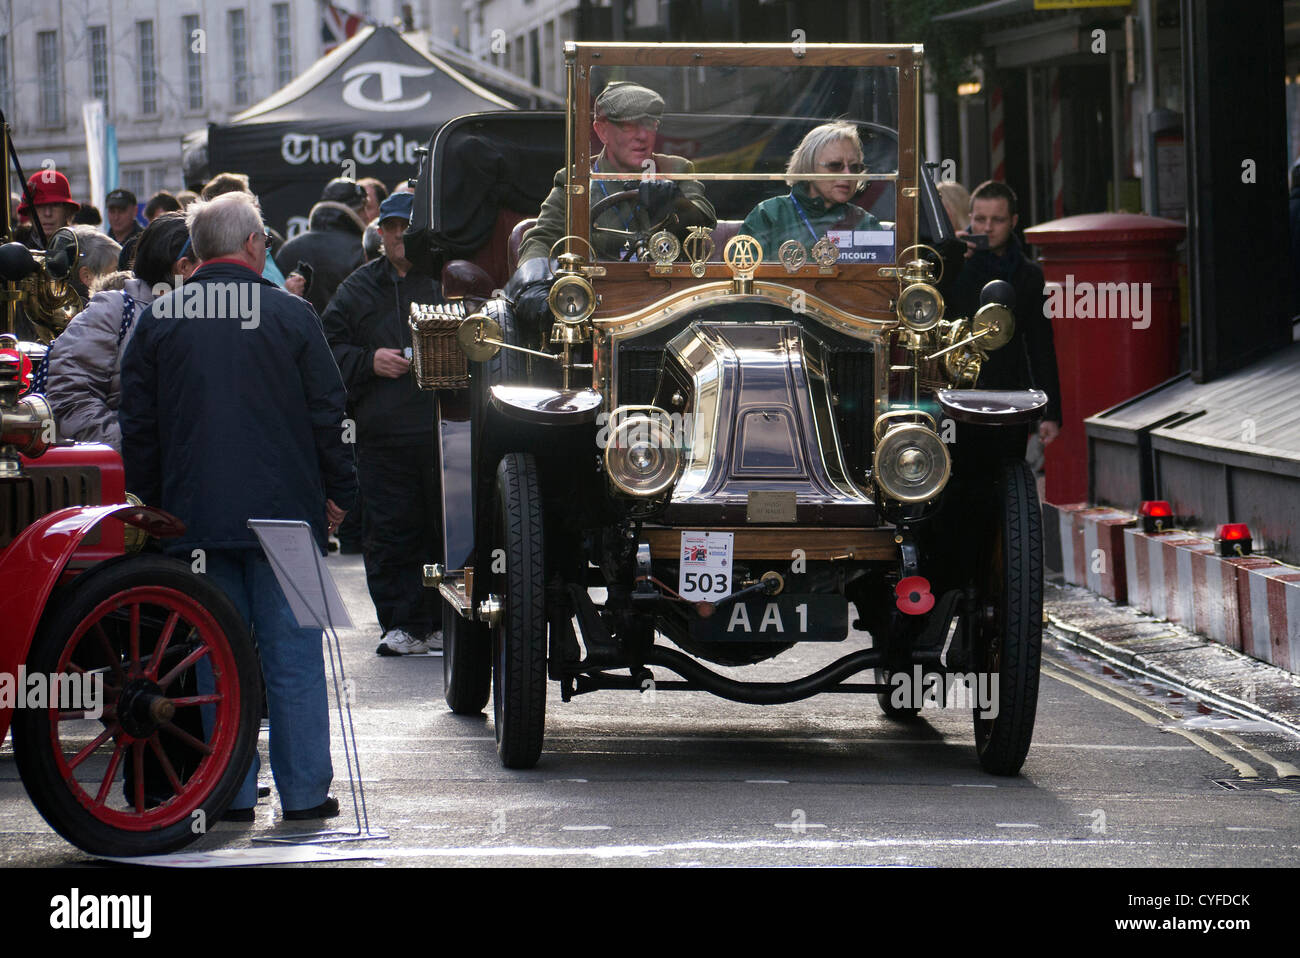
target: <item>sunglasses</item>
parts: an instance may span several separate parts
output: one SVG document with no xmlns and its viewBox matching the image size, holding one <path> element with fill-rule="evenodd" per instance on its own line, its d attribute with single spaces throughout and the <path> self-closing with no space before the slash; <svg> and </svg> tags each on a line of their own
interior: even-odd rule
<svg viewBox="0 0 1300 958">
<path fill-rule="evenodd" d="M 866 170 L 866 165 L 861 162 L 846 163 L 838 160 L 818 164 L 828 171 L 834 173 L 844 172 L 847 166 L 847 171 L 852 174 L 863 174 Z"/>
<path fill-rule="evenodd" d="M 272 248 L 273 240 L 268 228 L 264 228 L 263 232 L 266 250 L 270 251 Z M 255 236 L 258 234 L 254 233 L 249 236 Z"/>
</svg>

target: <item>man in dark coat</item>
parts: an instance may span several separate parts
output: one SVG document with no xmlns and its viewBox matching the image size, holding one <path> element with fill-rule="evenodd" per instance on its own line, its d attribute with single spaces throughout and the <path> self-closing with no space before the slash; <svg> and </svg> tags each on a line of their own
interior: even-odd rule
<svg viewBox="0 0 1300 958">
<path fill-rule="evenodd" d="M 321 195 L 321 199 L 309 212 L 309 230 L 286 242 L 275 254 L 277 262 L 287 271 L 293 270 L 299 262 L 306 262 L 312 269 L 314 275 L 305 296 L 322 315 L 340 282 L 365 262 L 362 249 L 362 238 L 366 225 L 360 214 L 367 200 L 366 191 L 355 182 L 344 178 L 336 178 L 328 183 Z"/>
<path fill-rule="evenodd" d="M 972 317 L 980 305 L 980 293 L 986 283 L 996 279 L 1009 281 L 1015 289 L 1015 331 L 1010 343 L 992 352 L 983 365 L 978 385 L 983 388 L 1002 389 L 1040 388 L 1048 395 L 1048 403 L 1038 427 L 1038 436 L 1045 446 L 1058 436 L 1061 423 L 1061 393 L 1051 320 L 1047 317 L 1043 271 L 1026 256 L 1013 232 L 1018 221 L 1016 195 L 1005 183 L 988 180 L 971 193 L 971 234 L 988 236 L 988 250 L 971 250 L 955 287 L 953 315 Z"/>
<path fill-rule="evenodd" d="M 368 585 L 383 635 L 376 652 L 381 655 L 418 654 L 441 649 L 441 599 L 422 582 L 422 564 L 439 560 L 441 547 L 432 393 L 419 391 L 409 371 L 411 338 L 408 325 L 411 303 L 441 304 L 440 282 L 405 259 L 403 233 L 409 224 L 413 195 L 397 192 L 382 202 L 379 225 L 384 254 L 356 270 L 340 285 L 322 317 L 325 333 L 344 379 L 355 412 L 359 475 L 366 502 L 362 520 L 362 545 Z"/>
<path fill-rule="evenodd" d="M 345 441 L 344 388 L 314 311 L 303 301 L 261 278 L 267 242 L 255 197 L 242 192 L 192 204 L 187 212 L 193 250 L 204 262 L 181 287 L 153 301 L 139 319 L 122 362 L 119 417 L 128 485 L 144 499 L 181 518 L 186 533 L 166 542 L 166 550 L 196 563 L 225 591 L 254 630 L 261 658 L 270 716 L 272 767 L 286 820 L 337 816 L 338 802 L 327 794 L 332 778 L 327 700 L 320 629 L 299 629 L 270 566 L 247 523 L 250 518 L 307 521 L 320 549 L 352 503 L 356 488 L 351 450 Z M 256 756 L 228 814 L 238 820 L 253 821 L 259 763 Z"/>
</svg>

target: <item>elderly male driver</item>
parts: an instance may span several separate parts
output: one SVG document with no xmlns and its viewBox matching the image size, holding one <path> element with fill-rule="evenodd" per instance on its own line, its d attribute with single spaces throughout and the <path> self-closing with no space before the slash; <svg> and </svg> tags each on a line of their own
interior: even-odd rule
<svg viewBox="0 0 1300 958">
<path fill-rule="evenodd" d="M 307 521 L 320 551 L 354 501 L 356 483 L 351 448 L 344 440 L 345 388 L 311 304 L 261 278 L 268 245 L 257 201 L 250 193 L 234 192 L 191 204 L 186 213 L 193 251 L 203 263 L 183 286 L 152 301 L 138 321 L 122 362 L 119 418 L 128 486 L 143 498 L 184 520 L 185 534 L 166 543 L 167 550 L 189 561 L 202 554 L 207 575 L 225 591 L 253 631 L 259 648 L 269 710 L 271 765 L 286 820 L 337 816 L 339 803 L 327 793 L 333 777 L 321 630 L 299 628 L 275 576 L 247 522 L 251 518 Z M 226 817 L 252 822 L 257 795 L 257 753 Z"/>
<path fill-rule="evenodd" d="M 663 98 L 653 90 L 629 81 L 609 82 L 595 101 L 593 128 L 604 147 L 591 164 L 592 172 L 633 174 L 628 181 L 592 180 L 589 200 L 592 206 L 609 196 L 630 189 L 638 194 L 607 209 L 592 223 L 591 240 L 598 259 L 628 259 L 636 254 L 627 236 L 599 231 L 605 228 L 633 234 L 646 232 L 649 227 L 667 219 L 664 227 L 683 236 L 693 225 L 714 226 L 717 216 L 698 181 L 652 179 L 656 173 L 675 174 L 695 172 L 693 164 L 685 158 L 652 152 L 664 107 Z M 556 173 L 553 190 L 544 203 L 535 226 L 524 235 L 518 256 L 521 266 L 534 259 L 545 261 L 552 245 L 565 234 L 565 170 Z M 652 178 L 641 180 L 648 169 Z"/>
</svg>

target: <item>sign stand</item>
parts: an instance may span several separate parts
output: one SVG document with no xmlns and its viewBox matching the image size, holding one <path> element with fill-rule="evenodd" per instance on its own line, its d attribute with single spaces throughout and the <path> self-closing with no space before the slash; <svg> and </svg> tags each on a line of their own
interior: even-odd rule
<svg viewBox="0 0 1300 958">
<path fill-rule="evenodd" d="M 334 829 L 296 834 L 252 838 L 253 842 L 296 845 L 388 839 L 388 832 L 372 827 L 369 821 L 360 769 L 359 753 L 351 711 L 351 688 L 344 673 L 342 651 L 336 628 L 352 628 L 353 624 L 338 589 L 322 560 L 309 523 L 301 520 L 251 520 L 246 524 L 257 535 L 300 628 L 320 628 L 325 635 L 356 820 L 356 831 Z"/>
</svg>

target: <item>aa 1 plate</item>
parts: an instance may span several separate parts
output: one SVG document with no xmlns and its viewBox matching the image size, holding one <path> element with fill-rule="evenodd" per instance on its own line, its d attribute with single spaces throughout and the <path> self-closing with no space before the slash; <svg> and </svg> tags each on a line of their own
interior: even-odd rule
<svg viewBox="0 0 1300 958">
<path fill-rule="evenodd" d="M 679 583 L 677 589 L 681 597 L 690 601 L 718 601 L 735 591 L 732 574 L 734 534 L 727 532 L 683 530 L 681 534 Z"/>
<path fill-rule="evenodd" d="M 690 625 L 691 639 L 699 641 L 791 642 L 802 641 L 843 641 L 848 635 L 848 601 L 841 595 L 783 594 L 772 598 L 757 596 L 733 603 L 715 611 L 709 618 L 695 618 Z"/>
</svg>

